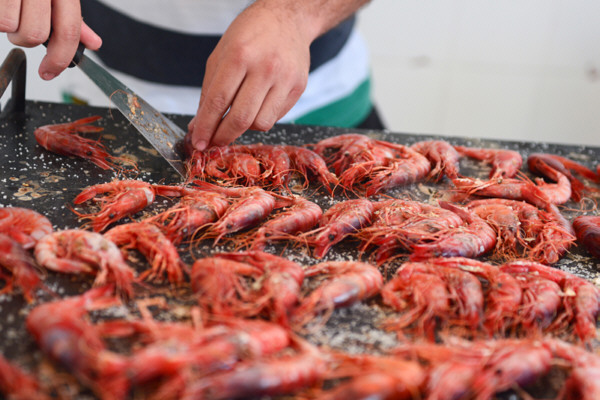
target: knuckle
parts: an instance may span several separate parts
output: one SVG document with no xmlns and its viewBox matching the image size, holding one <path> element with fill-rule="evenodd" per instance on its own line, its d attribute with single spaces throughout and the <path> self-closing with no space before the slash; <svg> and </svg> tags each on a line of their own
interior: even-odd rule
<svg viewBox="0 0 600 400">
<path fill-rule="evenodd" d="M 49 67 L 53 70 L 57 71 L 61 71 L 65 69 L 70 65 L 71 61 L 71 59 L 61 59 L 59 60 L 50 60 L 49 63 Z"/>
<path fill-rule="evenodd" d="M 44 30 L 34 29 L 23 34 L 21 37 L 23 44 L 21 45 L 31 47 L 39 45 L 45 42 L 48 38 L 48 32 Z"/>
<path fill-rule="evenodd" d="M 19 23 L 18 19 L 11 16 L 4 16 L 0 17 L 0 32 L 11 33 L 13 33 L 17 31 L 19 24 Z"/>
<path fill-rule="evenodd" d="M 217 95 L 205 98 L 204 103 L 205 106 L 210 113 L 224 113 L 229 106 L 229 102 L 222 94 Z"/>
<path fill-rule="evenodd" d="M 289 97 L 293 98 L 298 99 L 304 91 L 306 87 L 306 81 L 296 81 L 292 86 L 289 93 Z"/>
<path fill-rule="evenodd" d="M 276 74 L 280 72 L 282 68 L 281 65 L 282 65 L 281 61 L 277 58 L 271 58 L 263 62 L 261 66 L 263 71 L 266 76 L 270 76 Z"/>
<path fill-rule="evenodd" d="M 253 53 L 251 49 L 246 45 L 242 43 L 237 43 L 233 48 L 231 57 L 233 62 L 239 66 L 248 65 L 251 61 Z"/>
<path fill-rule="evenodd" d="M 217 63 L 218 58 L 215 52 L 212 52 L 207 59 L 206 64 L 206 69 L 208 69 L 216 65 Z"/>
<path fill-rule="evenodd" d="M 272 128 L 275 122 L 275 118 L 273 117 L 268 117 L 260 116 L 255 120 L 253 125 L 255 130 L 262 131 L 267 131 Z"/>
<path fill-rule="evenodd" d="M 79 42 L 80 38 L 81 31 L 80 30 L 80 25 L 70 25 L 65 27 L 58 33 L 57 31 L 57 34 L 59 37 L 61 41 L 68 42 Z"/>
<path fill-rule="evenodd" d="M 249 128 L 252 122 L 251 117 L 246 113 L 234 113 L 233 115 L 229 115 L 229 122 L 235 131 L 243 131 Z"/>
</svg>

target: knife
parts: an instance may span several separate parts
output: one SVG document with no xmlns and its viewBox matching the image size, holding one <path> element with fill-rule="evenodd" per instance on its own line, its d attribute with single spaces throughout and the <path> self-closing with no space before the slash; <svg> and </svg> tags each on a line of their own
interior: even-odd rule
<svg viewBox="0 0 600 400">
<path fill-rule="evenodd" d="M 81 42 L 69 68 L 77 66 L 100 88 L 116 107 L 160 154 L 182 177 L 186 177 L 184 141 L 186 133 L 174 123 L 136 94 L 124 84 L 117 79 L 104 68 L 82 53 L 85 48 Z"/>
</svg>

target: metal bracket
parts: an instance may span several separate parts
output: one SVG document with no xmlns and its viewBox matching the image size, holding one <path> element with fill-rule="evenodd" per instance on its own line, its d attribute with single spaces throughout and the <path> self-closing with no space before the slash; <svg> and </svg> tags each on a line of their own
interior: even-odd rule
<svg viewBox="0 0 600 400">
<path fill-rule="evenodd" d="M 22 49 L 16 48 L 11 50 L 5 60 L 0 67 L 0 98 L 4 93 L 12 80 L 12 95 L 7 103 L 5 108 L 0 115 L 11 113 L 19 113 L 21 114 L 25 112 L 25 98 L 26 76 L 26 57 L 25 53 Z"/>
</svg>

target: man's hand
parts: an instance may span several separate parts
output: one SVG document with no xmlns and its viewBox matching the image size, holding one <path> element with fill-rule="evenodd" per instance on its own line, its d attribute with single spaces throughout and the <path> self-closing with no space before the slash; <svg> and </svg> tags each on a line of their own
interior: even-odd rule
<svg viewBox="0 0 600 400">
<path fill-rule="evenodd" d="M 251 6 L 236 18 L 225 33 L 208 60 L 197 114 L 190 123 L 189 129 L 194 147 L 199 150 L 211 145 L 220 146 L 229 144 L 248 129 L 266 131 L 294 105 L 304 90 L 307 82 L 310 59 L 309 47 L 312 38 L 304 36 L 293 24 L 266 7 Z"/>
<path fill-rule="evenodd" d="M 188 135 L 195 150 L 203 150 L 208 147 L 227 145 L 249 129 L 267 131 L 293 107 L 305 89 L 310 65 L 310 45 L 314 39 L 356 11 L 366 0 L 295 0 L 287 1 L 257 0 L 236 18 L 229 27 L 208 59 L 198 111 L 188 126 Z"/>
<path fill-rule="evenodd" d="M 96 50 L 101 46 L 101 39 L 82 20 L 79 0 L 0 0 L 0 32 L 6 32 L 10 42 L 18 46 L 27 47 L 34 47 L 44 43 L 49 37 L 52 26 L 52 35 L 47 46 L 47 52 L 39 67 L 39 75 L 46 80 L 50 80 L 58 75 L 69 66 L 75 54 L 80 41 L 89 49 Z"/>
</svg>

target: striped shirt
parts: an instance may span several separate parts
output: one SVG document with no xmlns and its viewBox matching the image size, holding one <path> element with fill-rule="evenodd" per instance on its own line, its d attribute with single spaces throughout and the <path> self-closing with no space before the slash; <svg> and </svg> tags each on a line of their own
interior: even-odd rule
<svg viewBox="0 0 600 400">
<path fill-rule="evenodd" d="M 192 115 L 196 113 L 206 61 L 225 30 L 236 17 L 251 1 L 243 0 L 118 0 L 84 0 L 81 4 L 84 21 L 103 38 L 103 45 L 96 55 L 116 76 L 156 108 L 166 112 Z M 314 41 L 311 45 L 311 65 L 306 89 L 297 103 L 279 122 L 291 122 L 348 127 L 358 124 L 365 118 L 371 109 L 369 60 L 365 42 L 355 28 L 355 17 L 353 16 Z"/>
</svg>

